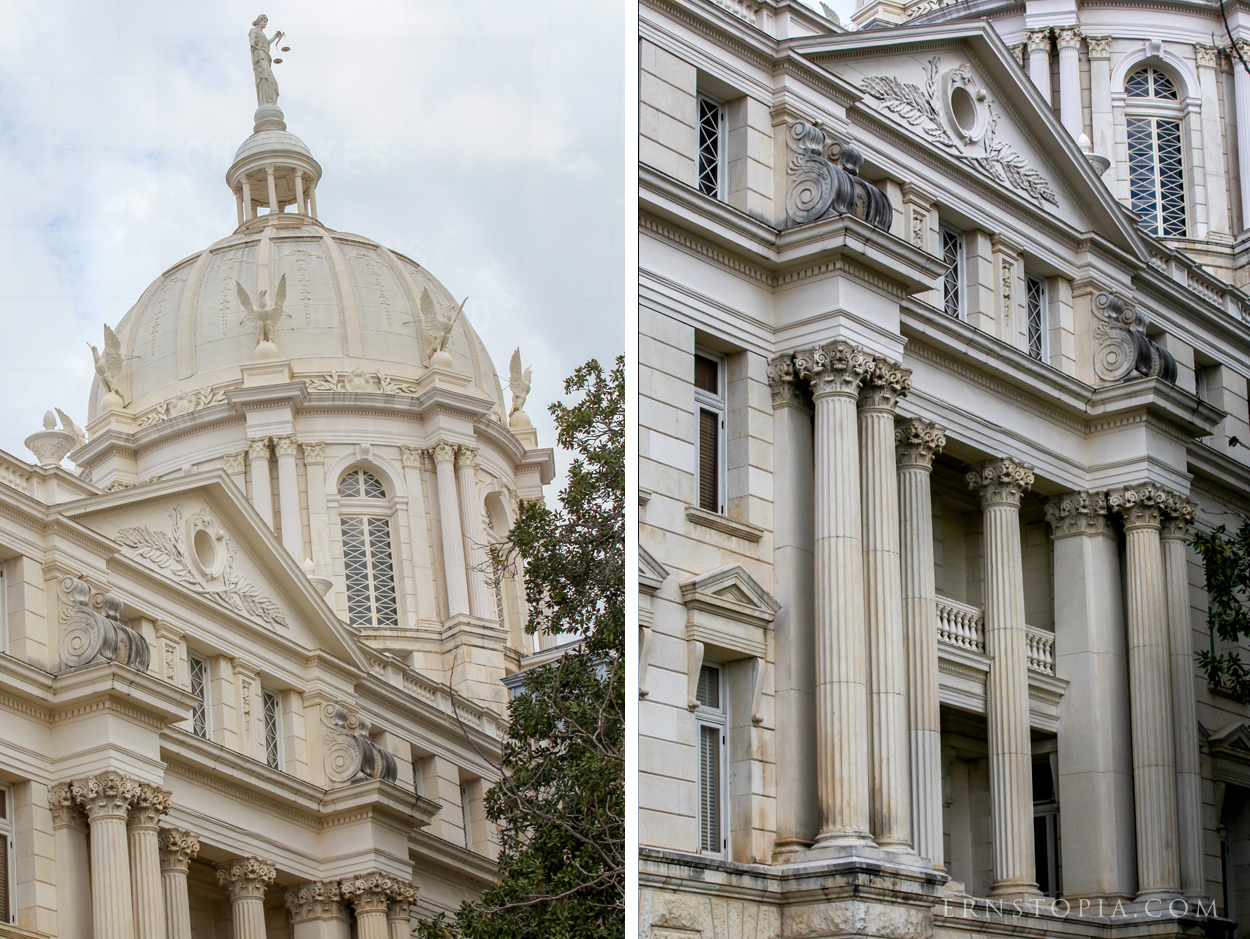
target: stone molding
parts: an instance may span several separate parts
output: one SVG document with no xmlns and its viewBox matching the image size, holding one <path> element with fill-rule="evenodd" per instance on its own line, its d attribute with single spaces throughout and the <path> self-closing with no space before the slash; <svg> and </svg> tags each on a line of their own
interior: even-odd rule
<svg viewBox="0 0 1250 939">
<path fill-rule="evenodd" d="M 1027 49 L 1030 54 L 1036 51 L 1045 51 L 1049 54 L 1051 38 L 1051 31 L 1049 27 L 1038 29 L 1026 30 L 1026 37 Z"/>
<path fill-rule="evenodd" d="M 52 816 L 54 829 L 69 827 L 74 827 L 85 830 L 87 826 L 86 815 L 74 796 L 72 784 L 65 783 L 50 787 L 48 794 L 48 804 Z"/>
<path fill-rule="evenodd" d="M 1126 531 L 1141 528 L 1150 528 L 1159 529 L 1165 509 L 1172 496 L 1168 491 L 1154 483 L 1144 483 L 1133 487 L 1128 487 L 1112 491 L 1108 496 L 1108 504 L 1111 510 L 1121 515 Z"/>
<path fill-rule="evenodd" d="M 373 872 L 342 880 L 340 884 L 340 892 L 345 901 L 350 902 L 357 915 L 373 912 L 389 913 L 391 902 L 411 904 L 416 898 L 417 890 L 414 886 L 405 882 L 379 872 Z"/>
<path fill-rule="evenodd" d="M 478 447 L 466 445 L 460 445 L 457 449 L 455 461 L 457 469 L 474 469 L 477 464 L 477 455 L 479 451 Z"/>
<path fill-rule="evenodd" d="M 217 865 L 217 879 L 219 884 L 227 888 L 231 901 L 243 898 L 263 898 L 267 889 L 276 877 L 276 867 L 273 862 L 252 856 L 234 859 Z"/>
<path fill-rule="evenodd" d="M 198 834 L 175 828 L 162 828 L 159 834 L 160 865 L 162 870 L 187 871 L 191 860 L 197 857 L 200 847 Z"/>
<path fill-rule="evenodd" d="M 455 461 L 457 450 L 457 446 L 451 442 L 445 441 L 441 441 L 427 449 L 430 456 L 436 464 L 445 462 L 450 463 Z"/>
<path fill-rule="evenodd" d="M 223 464 L 226 471 L 229 475 L 242 475 L 245 471 L 245 463 L 248 451 L 244 450 L 235 452 L 223 454 Z"/>
<path fill-rule="evenodd" d="M 300 441 L 300 447 L 302 451 L 305 464 L 324 464 L 325 442 L 314 442 Z"/>
<path fill-rule="evenodd" d="M 261 461 L 268 462 L 270 441 L 269 437 L 249 439 L 248 448 L 248 453 L 249 459 L 253 462 Z"/>
<path fill-rule="evenodd" d="M 71 785 L 74 798 L 83 809 L 89 820 L 104 817 L 126 818 L 131 804 L 139 790 L 140 783 L 124 774 L 111 770 L 74 781 Z"/>
<path fill-rule="evenodd" d="M 169 812 L 172 802 L 172 793 L 168 790 L 146 783 L 140 783 L 131 805 L 128 817 L 128 827 L 136 829 L 148 828 L 155 829 L 159 826 L 160 817 Z"/>
<path fill-rule="evenodd" d="M 1193 524 L 1196 508 L 1196 504 L 1180 494 L 1173 493 L 1165 506 L 1162 527 L 1162 537 L 1168 539 L 1187 540 L 1189 527 Z"/>
<path fill-rule="evenodd" d="M 272 437 L 272 441 L 275 453 L 278 458 L 287 457 L 295 458 L 297 452 L 298 442 L 294 435 L 290 435 Z"/>
<path fill-rule="evenodd" d="M 285 891 L 285 905 L 290 910 L 293 922 L 297 924 L 308 921 L 334 919 L 345 920 L 347 915 L 338 881 L 314 881 L 300 884 Z"/>
<path fill-rule="evenodd" d="M 909 418 L 895 425 L 896 461 L 898 466 L 919 466 L 931 471 L 933 459 L 947 445 L 943 427 L 920 418 Z"/>
<path fill-rule="evenodd" d="M 864 377 L 873 365 L 873 359 L 861 350 L 842 340 L 835 341 L 796 352 L 794 356 L 794 365 L 799 376 L 808 381 L 814 398 L 836 395 L 857 397 Z"/>
<path fill-rule="evenodd" d="M 1034 481 L 1032 468 L 1011 457 L 1005 457 L 980 463 L 965 475 L 969 488 L 978 493 L 983 507 L 996 504 L 1007 504 L 1019 506 L 1022 495 L 1030 489 Z"/>
<path fill-rule="evenodd" d="M 767 378 L 772 396 L 772 402 L 774 410 L 789 406 L 806 409 L 808 406 L 798 382 L 799 377 L 796 373 L 793 353 L 785 353 L 769 360 L 766 368 Z"/>
<path fill-rule="evenodd" d="M 1067 48 L 1074 48 L 1079 50 L 1082 34 L 1078 26 L 1072 25 L 1072 26 L 1055 27 L 1056 42 L 1057 46 L 1060 50 Z"/>
<path fill-rule="evenodd" d="M 406 468 L 415 468 L 422 469 L 424 463 L 423 450 L 420 448 L 408 446 L 400 446 L 401 461 L 401 465 Z"/>
<path fill-rule="evenodd" d="M 1081 490 L 1052 497 L 1044 508 L 1045 518 L 1052 528 L 1052 537 L 1056 539 L 1077 534 L 1095 534 L 1107 532 L 1107 499 L 1104 493 L 1098 492 L 1093 493 Z"/>
<path fill-rule="evenodd" d="M 899 399 L 907 394 L 912 385 L 911 370 L 882 357 L 874 357 L 872 364 L 862 380 L 859 395 L 859 409 L 864 410 L 881 410 L 893 412 Z"/>
<path fill-rule="evenodd" d="M 1110 48 L 1111 36 L 1087 36 L 1085 37 L 1088 48 L 1088 54 L 1090 59 L 1110 59 Z"/>
</svg>

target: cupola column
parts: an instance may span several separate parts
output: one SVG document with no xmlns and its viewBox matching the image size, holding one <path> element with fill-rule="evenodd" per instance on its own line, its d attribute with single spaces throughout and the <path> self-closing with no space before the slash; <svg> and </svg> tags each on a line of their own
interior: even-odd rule
<svg viewBox="0 0 1250 939">
<path fill-rule="evenodd" d="M 299 506 L 298 477 L 296 465 L 297 440 L 293 435 L 272 438 L 278 465 L 279 506 L 282 528 L 282 543 L 295 561 L 300 564 L 305 556 L 301 515 Z"/>
<path fill-rule="evenodd" d="M 188 876 L 189 863 L 198 853 L 200 847 L 197 835 L 181 829 L 167 828 L 159 832 L 160 863 L 165 913 L 166 932 L 169 939 L 192 939 L 189 905 Z"/>
<path fill-rule="evenodd" d="M 310 185 L 309 189 L 310 211 L 311 216 L 314 220 L 318 218 L 317 210 L 316 191 L 316 183 L 314 180 Z"/>
<path fill-rule="evenodd" d="M 463 445 L 458 448 L 456 463 L 460 508 L 464 536 L 470 612 L 474 617 L 494 621 L 496 614 L 487 585 L 486 556 L 476 477 L 476 458 L 479 448 Z"/>
<path fill-rule="evenodd" d="M 302 170 L 296 169 L 295 176 L 297 207 L 298 212 L 302 214 L 307 214 L 305 205 L 304 186 L 304 175 Z"/>
<path fill-rule="evenodd" d="M 1250 230 L 1250 75 L 1240 61 L 1234 53 L 1235 98 L 1236 102 L 1238 157 L 1239 176 L 1241 183 L 1241 195 L 1242 211 L 1240 231 Z M 1250 63 L 1250 41 L 1243 39 L 1237 39 L 1235 45 L 1242 58 Z"/>
<path fill-rule="evenodd" d="M 242 188 L 235 191 L 238 223 L 241 226 L 245 220 Z"/>
<path fill-rule="evenodd" d="M 869 356 L 842 340 L 796 352 L 794 361 L 796 372 L 810 383 L 815 409 L 814 565 L 817 770 L 820 827 L 816 844 L 871 844 L 870 817 L 866 638 L 857 404 L 861 382 L 873 363 Z"/>
<path fill-rule="evenodd" d="M 276 867 L 272 862 L 254 857 L 235 858 L 217 867 L 217 881 L 227 889 L 231 903 L 234 939 L 266 939 L 264 897 L 267 889 L 276 877 Z"/>
<path fill-rule="evenodd" d="M 74 782 L 72 788 L 74 797 L 83 808 L 90 826 L 90 859 L 92 915 L 92 934 L 95 939 L 135 939 L 132 889 L 126 826 L 130 806 L 139 788 L 138 782 L 125 775 L 111 770 Z"/>
<path fill-rule="evenodd" d="M 437 480 L 445 574 L 447 589 L 449 618 L 470 613 L 459 505 L 454 463 L 456 455 L 456 445 L 443 440 L 428 451 L 435 464 Z"/>
<path fill-rule="evenodd" d="M 162 881 L 158 836 L 160 819 L 170 808 L 171 792 L 142 782 L 138 789 L 128 815 L 128 837 L 136 939 L 166 939 L 166 915 Z"/>
<path fill-rule="evenodd" d="M 252 504 L 271 531 L 274 527 L 272 486 L 269 470 L 269 437 L 249 439 L 248 455 L 252 473 Z"/>
<path fill-rule="evenodd" d="M 1033 485 L 1033 470 L 1008 456 L 978 465 L 966 478 L 970 488 L 979 493 L 983 512 L 985 591 L 984 621 L 987 653 L 991 661 L 986 688 L 991 804 L 993 876 L 990 897 L 1038 894 L 1035 872 L 1032 801 L 1032 752 L 1030 735 L 1022 554 L 1019 512 L 1021 496 Z"/>
<path fill-rule="evenodd" d="M 279 210 L 276 189 L 274 166 L 270 165 L 265 167 L 267 182 L 269 205 L 269 214 L 276 214 Z"/>
<path fill-rule="evenodd" d="M 244 220 L 249 220 L 253 217 L 253 207 L 250 182 L 245 176 L 242 181 L 242 196 L 244 207 Z"/>
<path fill-rule="evenodd" d="M 917 417 L 896 424 L 895 436 L 900 518 L 900 550 L 902 617 L 906 643 L 908 724 L 912 810 L 912 831 L 916 853 L 931 860 L 934 869 L 944 870 L 943 813 L 937 624 L 931 485 L 932 460 L 946 444 L 943 429 Z"/>
<path fill-rule="evenodd" d="M 1060 106 L 1062 124 L 1075 141 L 1079 141 L 1084 127 L 1081 99 L 1079 51 L 1081 36 L 1079 28 L 1074 26 L 1056 28 L 1056 37 L 1059 54 Z"/>
<path fill-rule="evenodd" d="M 1050 62 L 1050 28 L 1026 30 L 1029 72 L 1030 77 L 1048 107 L 1052 106 L 1052 96 Z"/>
</svg>

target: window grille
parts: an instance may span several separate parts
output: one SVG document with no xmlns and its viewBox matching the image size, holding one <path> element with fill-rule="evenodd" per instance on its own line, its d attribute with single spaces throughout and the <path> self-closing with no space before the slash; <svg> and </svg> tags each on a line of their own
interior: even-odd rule
<svg viewBox="0 0 1250 939">
<path fill-rule="evenodd" d="M 0 785 L 0 923 L 11 925 L 16 923 L 15 894 L 15 853 L 12 796 L 12 788 Z"/>
<path fill-rule="evenodd" d="M 460 793 L 461 795 L 465 849 L 472 851 L 473 847 L 471 829 L 471 818 L 469 794 L 467 786 L 462 782 L 460 786 Z"/>
<path fill-rule="evenodd" d="M 697 466 L 698 500 L 699 507 L 711 512 L 724 513 L 724 437 L 726 402 L 724 392 L 723 359 L 704 352 L 695 352 L 695 396 L 698 413 Z"/>
<path fill-rule="evenodd" d="M 348 603 L 349 623 L 354 626 L 384 626 L 397 624 L 397 605 L 394 579 L 392 543 L 389 518 L 384 516 L 344 516 L 341 521 L 343 551 Z"/>
<path fill-rule="evenodd" d="M 208 722 L 209 702 L 207 672 L 207 667 L 204 660 L 195 656 L 189 656 L 190 692 L 196 699 L 192 714 L 192 732 L 196 735 L 208 739 Z"/>
<path fill-rule="evenodd" d="M 1184 237 L 1186 230 L 1186 210 L 1180 121 L 1153 117 L 1126 117 L 1129 155 L 1129 177 L 1132 209 L 1139 219 L 1140 226 L 1151 234 L 1163 237 Z"/>
<path fill-rule="evenodd" d="M 719 666 L 701 666 L 696 690 L 698 742 L 698 782 L 700 851 L 704 853 L 721 854 L 727 851 L 726 811 L 728 774 L 726 770 L 727 746 L 727 716 L 722 703 L 722 674 Z"/>
<path fill-rule="evenodd" d="M 1034 277 L 1026 277 L 1027 297 L 1027 316 L 1028 350 L 1030 356 L 1041 361 L 1045 361 L 1046 329 L 1046 294 L 1044 281 Z"/>
<path fill-rule="evenodd" d="M 942 280 L 943 302 L 943 309 L 946 314 L 958 319 L 964 319 L 964 304 L 963 300 L 964 284 L 964 243 L 963 234 L 944 228 L 939 231 L 943 262 L 947 267 Z"/>
<path fill-rule="evenodd" d="M 717 199 L 723 199 L 724 172 L 723 167 L 725 124 L 724 107 L 709 99 L 700 97 L 698 101 L 698 188 L 705 194 Z"/>
<path fill-rule="evenodd" d="M 339 497 L 352 498 L 364 498 L 384 500 L 388 498 L 385 487 L 376 476 L 363 469 L 357 469 L 346 474 L 339 483 L 338 491 Z"/>
<path fill-rule="evenodd" d="M 267 765 L 275 769 L 280 769 L 280 715 L 278 697 L 269 691 L 262 691 L 265 752 L 266 761 Z"/>
<path fill-rule="evenodd" d="M 1135 72 L 1127 79 L 1125 87 L 1126 97 L 1135 98 L 1156 98 L 1178 102 L 1179 98 L 1175 85 L 1166 73 L 1150 67 L 1145 67 Z"/>
</svg>

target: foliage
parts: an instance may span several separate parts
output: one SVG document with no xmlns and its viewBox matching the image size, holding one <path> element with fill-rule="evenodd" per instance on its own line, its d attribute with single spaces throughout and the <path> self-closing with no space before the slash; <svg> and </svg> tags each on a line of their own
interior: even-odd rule
<svg viewBox="0 0 1250 939">
<path fill-rule="evenodd" d="M 1222 524 L 1209 532 L 1196 532 L 1191 543 L 1204 561 L 1208 599 L 1208 625 L 1224 647 L 1235 647 L 1216 656 L 1207 650 L 1199 651 L 1197 659 L 1209 680 L 1241 703 L 1250 705 L 1250 669 L 1244 664 L 1235 648 L 1243 638 L 1250 638 L 1250 611 L 1246 608 L 1250 595 L 1250 522 L 1243 522 L 1236 534 L 1230 536 Z"/>
<path fill-rule="evenodd" d="M 560 446 L 577 453 L 555 511 L 538 502 L 526 503 L 510 533 L 510 549 L 495 553 L 496 569 L 524 564 L 529 632 L 580 639 L 553 663 L 527 670 L 525 684 L 510 703 L 500 782 L 486 795 L 487 816 L 502 825 L 498 884 L 488 889 L 479 902 L 462 906 L 454 923 L 440 919 L 422 924 L 422 939 L 513 939 L 524 936 L 576 939 L 620 939 L 624 933 L 624 683 L 624 359 L 620 356 L 609 374 L 594 360 L 578 368 L 565 384 L 566 395 L 580 395 L 574 403 L 552 405 Z"/>
</svg>

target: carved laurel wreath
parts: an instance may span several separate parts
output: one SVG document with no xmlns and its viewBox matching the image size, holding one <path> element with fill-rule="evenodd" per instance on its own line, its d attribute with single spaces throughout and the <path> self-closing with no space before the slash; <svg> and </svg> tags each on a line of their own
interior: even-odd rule
<svg viewBox="0 0 1250 939">
<path fill-rule="evenodd" d="M 892 76 L 865 77 L 861 86 L 867 94 L 881 101 L 883 108 L 947 149 L 956 157 L 990 179 L 1025 193 L 1034 199 L 1057 205 L 1057 198 L 1046 179 L 1035 169 L 1029 167 L 1025 159 L 996 138 L 998 116 L 989 97 L 984 100 L 988 115 L 987 129 L 979 144 L 982 152 L 964 151 L 949 134 L 939 113 L 937 74 L 940 66 L 940 56 L 934 56 L 924 67 L 926 81 L 923 90 L 915 84 L 903 82 Z M 966 64 L 954 70 L 971 80 L 971 72 Z"/>
<path fill-rule="evenodd" d="M 120 530 L 115 537 L 118 542 L 134 551 L 136 556 L 163 571 L 176 581 L 231 612 L 261 620 L 271 627 L 289 625 L 277 604 L 261 594 L 257 587 L 240 575 L 233 572 L 234 552 L 227 547 L 225 565 L 215 584 L 203 582 L 193 571 L 182 543 L 183 524 L 181 507 L 175 507 L 170 513 L 172 534 L 143 527 L 131 527 Z"/>
</svg>

